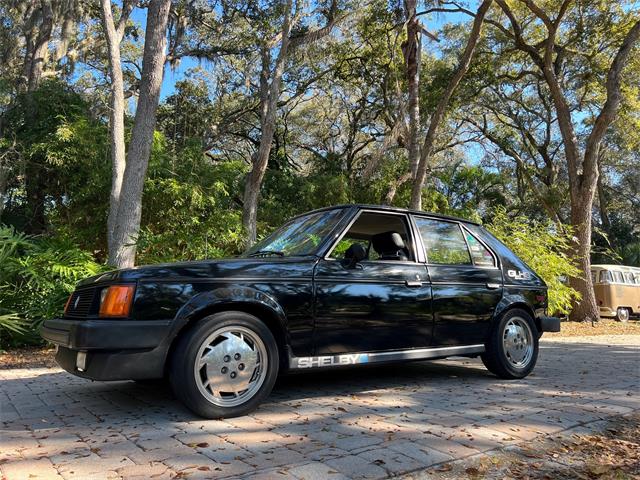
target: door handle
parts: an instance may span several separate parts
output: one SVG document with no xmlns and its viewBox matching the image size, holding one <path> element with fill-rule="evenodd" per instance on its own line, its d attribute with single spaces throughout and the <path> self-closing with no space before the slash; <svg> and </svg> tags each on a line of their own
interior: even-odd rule
<svg viewBox="0 0 640 480">
<path fill-rule="evenodd" d="M 501 285 L 498 283 L 488 283 L 486 284 L 487 288 L 492 289 L 496 289 L 500 288 Z"/>
<path fill-rule="evenodd" d="M 423 282 L 419 281 L 412 281 L 407 280 L 406 279 L 405 284 L 407 287 L 421 287 L 423 284 Z"/>
</svg>

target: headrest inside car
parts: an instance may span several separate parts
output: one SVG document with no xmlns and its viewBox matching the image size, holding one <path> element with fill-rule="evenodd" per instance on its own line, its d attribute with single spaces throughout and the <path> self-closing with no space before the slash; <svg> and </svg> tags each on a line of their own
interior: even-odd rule
<svg viewBox="0 0 640 480">
<path fill-rule="evenodd" d="M 371 242 L 374 249 L 378 254 L 382 255 L 388 253 L 395 253 L 399 250 L 403 250 L 405 248 L 405 244 L 399 232 L 389 231 L 383 233 L 377 234 L 371 237 Z"/>
</svg>

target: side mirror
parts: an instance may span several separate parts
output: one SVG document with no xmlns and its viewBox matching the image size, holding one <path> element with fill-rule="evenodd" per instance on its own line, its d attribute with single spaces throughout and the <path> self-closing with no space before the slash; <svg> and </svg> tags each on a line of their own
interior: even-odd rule
<svg viewBox="0 0 640 480">
<path fill-rule="evenodd" d="M 352 268 L 361 261 L 365 259 L 367 255 L 365 248 L 359 243 L 353 243 L 345 252 L 345 263 L 347 268 Z"/>
</svg>

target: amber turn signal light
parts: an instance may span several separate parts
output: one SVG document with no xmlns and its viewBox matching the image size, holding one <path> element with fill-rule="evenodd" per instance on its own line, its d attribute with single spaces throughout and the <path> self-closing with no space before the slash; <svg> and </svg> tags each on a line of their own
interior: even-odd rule
<svg viewBox="0 0 640 480">
<path fill-rule="evenodd" d="M 102 317 L 124 317 L 128 316 L 133 298 L 135 286 L 130 285 L 120 285 L 116 286 L 111 286 L 102 292 L 102 297 L 100 305 L 99 316 Z"/>
<path fill-rule="evenodd" d="M 73 293 L 71 294 L 70 294 L 65 304 L 64 309 L 64 313 L 66 314 L 72 298 L 73 297 Z"/>
</svg>

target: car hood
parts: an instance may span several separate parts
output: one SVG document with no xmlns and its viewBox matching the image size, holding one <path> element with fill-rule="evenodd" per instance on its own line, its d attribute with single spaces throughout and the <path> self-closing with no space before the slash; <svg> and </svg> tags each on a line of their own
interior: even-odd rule
<svg viewBox="0 0 640 480">
<path fill-rule="evenodd" d="M 314 265 L 317 261 L 317 257 L 311 256 L 296 257 L 237 258 L 180 262 L 139 266 L 131 268 L 115 270 L 84 279 L 78 283 L 78 288 L 95 284 L 121 282 L 150 281 L 154 280 L 171 281 L 203 280 L 217 278 L 235 278 L 239 279 L 278 278 L 295 276 L 300 277 L 310 276 Z"/>
</svg>

